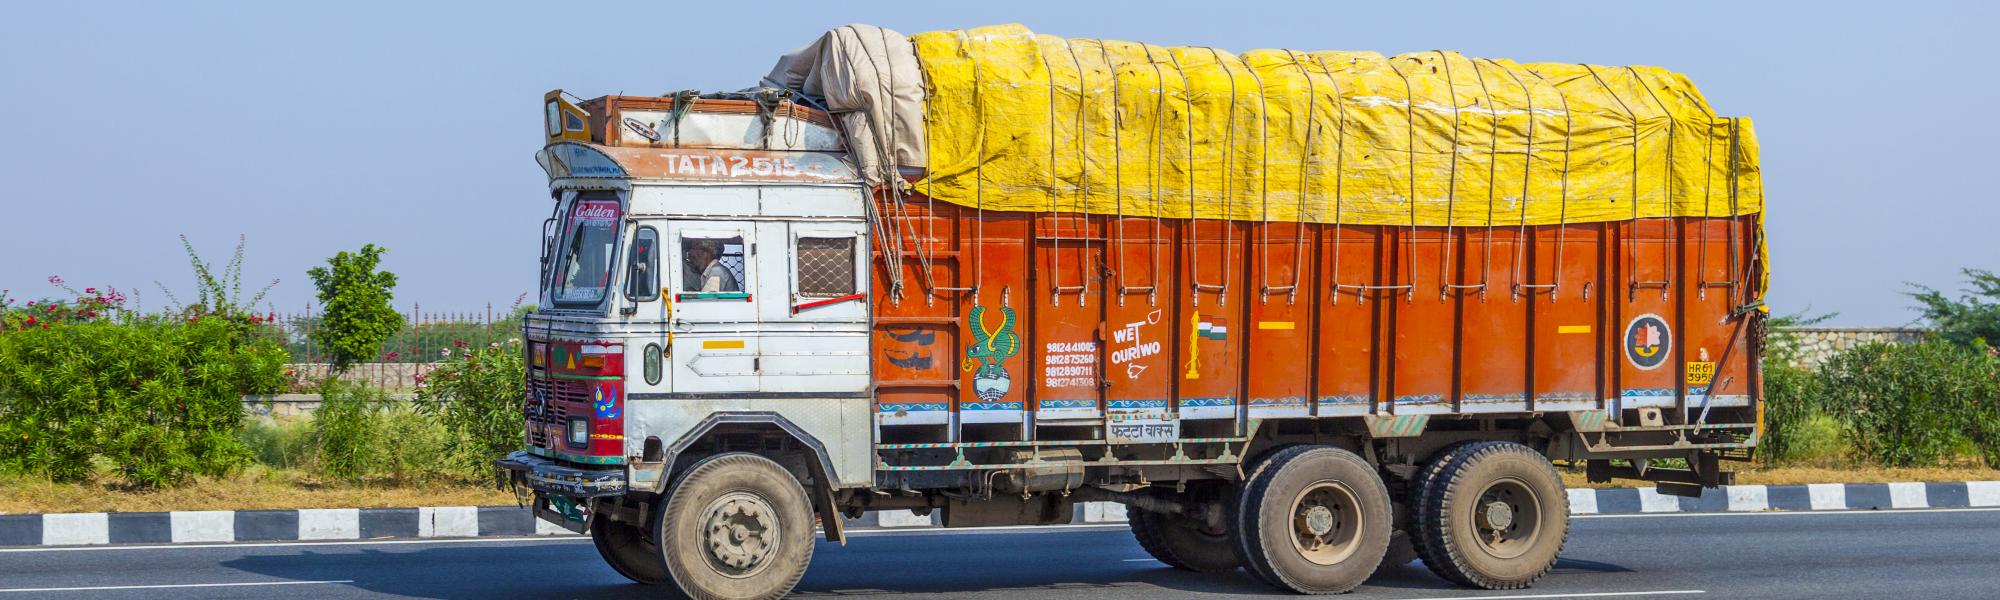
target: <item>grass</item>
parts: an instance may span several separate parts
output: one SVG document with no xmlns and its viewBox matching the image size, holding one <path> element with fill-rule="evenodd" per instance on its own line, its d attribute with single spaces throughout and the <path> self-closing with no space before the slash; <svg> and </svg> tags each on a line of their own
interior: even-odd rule
<svg viewBox="0 0 2000 600">
<path fill-rule="evenodd" d="M 134 491 L 106 482 L 62 484 L 31 476 L 0 476 L 0 514 L 66 513 L 75 512 L 149 512 L 201 510 L 246 510 L 324 508 L 392 508 L 430 506 L 478 506 L 511 505 L 516 501 L 511 493 L 490 487 L 459 484 L 391 485 L 385 482 L 337 483 L 318 480 L 299 470 L 252 467 L 238 474 L 221 478 L 204 478 L 183 487 L 149 491 Z"/>
</svg>

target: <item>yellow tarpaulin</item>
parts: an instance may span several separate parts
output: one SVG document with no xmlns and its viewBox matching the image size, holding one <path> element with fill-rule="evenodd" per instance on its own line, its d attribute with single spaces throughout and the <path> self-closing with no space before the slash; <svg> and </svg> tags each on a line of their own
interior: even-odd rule
<svg viewBox="0 0 2000 600">
<path fill-rule="evenodd" d="M 1366 52 L 1258 50 L 1239 55 L 1203 47 L 1174 47 L 1036 35 L 1018 24 L 918 34 L 912 37 L 927 84 L 925 126 L 928 172 L 915 188 L 947 203 L 996 210 L 1386 225 L 1470 226 L 1593 222 L 1668 216 L 1729 216 L 1761 212 L 1762 198 L 1756 143 L 1748 120 L 1716 116 L 1687 78 L 1660 68 L 1522 63 L 1433 51 L 1388 57 Z"/>
</svg>

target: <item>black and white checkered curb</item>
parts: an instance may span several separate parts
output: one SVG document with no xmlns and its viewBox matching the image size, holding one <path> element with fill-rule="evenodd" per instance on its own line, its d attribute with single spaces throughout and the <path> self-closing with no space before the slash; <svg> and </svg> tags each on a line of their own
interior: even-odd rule
<svg viewBox="0 0 2000 600">
<path fill-rule="evenodd" d="M 0 547 L 204 543 L 545 536 L 569 536 L 571 532 L 533 518 L 528 510 L 512 506 L 378 509 L 333 509 L 0 515 Z M 1823 484 L 1780 486 L 1742 485 L 1706 491 L 1700 499 L 1662 495 L 1652 488 L 1568 489 L 1572 514 L 1698 513 L 2000 507 L 2000 481 L 1939 483 Z M 909 510 L 877 511 L 846 523 L 849 530 L 940 528 L 940 514 L 918 515 Z M 1127 520 L 1124 504 L 1093 502 L 1078 506 L 1073 524 L 1121 523 Z"/>
</svg>

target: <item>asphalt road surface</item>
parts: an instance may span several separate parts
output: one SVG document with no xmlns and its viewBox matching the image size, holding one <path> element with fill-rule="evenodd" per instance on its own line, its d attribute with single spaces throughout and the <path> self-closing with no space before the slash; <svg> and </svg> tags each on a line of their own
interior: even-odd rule
<svg viewBox="0 0 2000 600">
<path fill-rule="evenodd" d="M 1967 509 L 1926 511 L 1577 517 L 1560 564 L 1538 586 L 1526 591 L 1483 592 L 1457 587 L 1434 576 L 1419 563 L 1388 568 L 1348 598 L 2000 598 L 2000 510 Z M 629 583 L 603 564 L 587 540 L 535 539 L 261 544 L 199 546 L 0 550 L 0 600 L 23 598 L 167 600 L 185 598 L 669 598 L 665 591 Z M 1178 598 L 1289 597 L 1254 581 L 1246 574 L 1201 575 L 1177 571 L 1147 558 L 1122 525 L 1060 528 L 857 533 L 845 548 L 823 543 L 796 595 L 808 598 L 985 598 L 1015 600 L 1086 597 L 1093 600 Z"/>
</svg>

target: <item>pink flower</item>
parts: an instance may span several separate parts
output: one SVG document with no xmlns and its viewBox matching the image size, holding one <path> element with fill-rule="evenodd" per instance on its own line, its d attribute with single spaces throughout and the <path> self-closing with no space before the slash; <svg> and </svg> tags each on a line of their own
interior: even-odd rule
<svg viewBox="0 0 2000 600">
<path fill-rule="evenodd" d="M 56 275 L 52 275 L 48 277 L 48 281 L 53 285 L 60 286 L 64 285 L 64 280 L 60 276 Z"/>
<path fill-rule="evenodd" d="M 97 292 L 96 288 L 92 287 L 87 287 L 83 292 L 87 294 L 91 294 L 95 295 Z"/>
<path fill-rule="evenodd" d="M 385 358 L 389 360 L 394 360 L 400 357 L 400 352 L 391 352 L 387 354 L 386 353 Z"/>
</svg>

